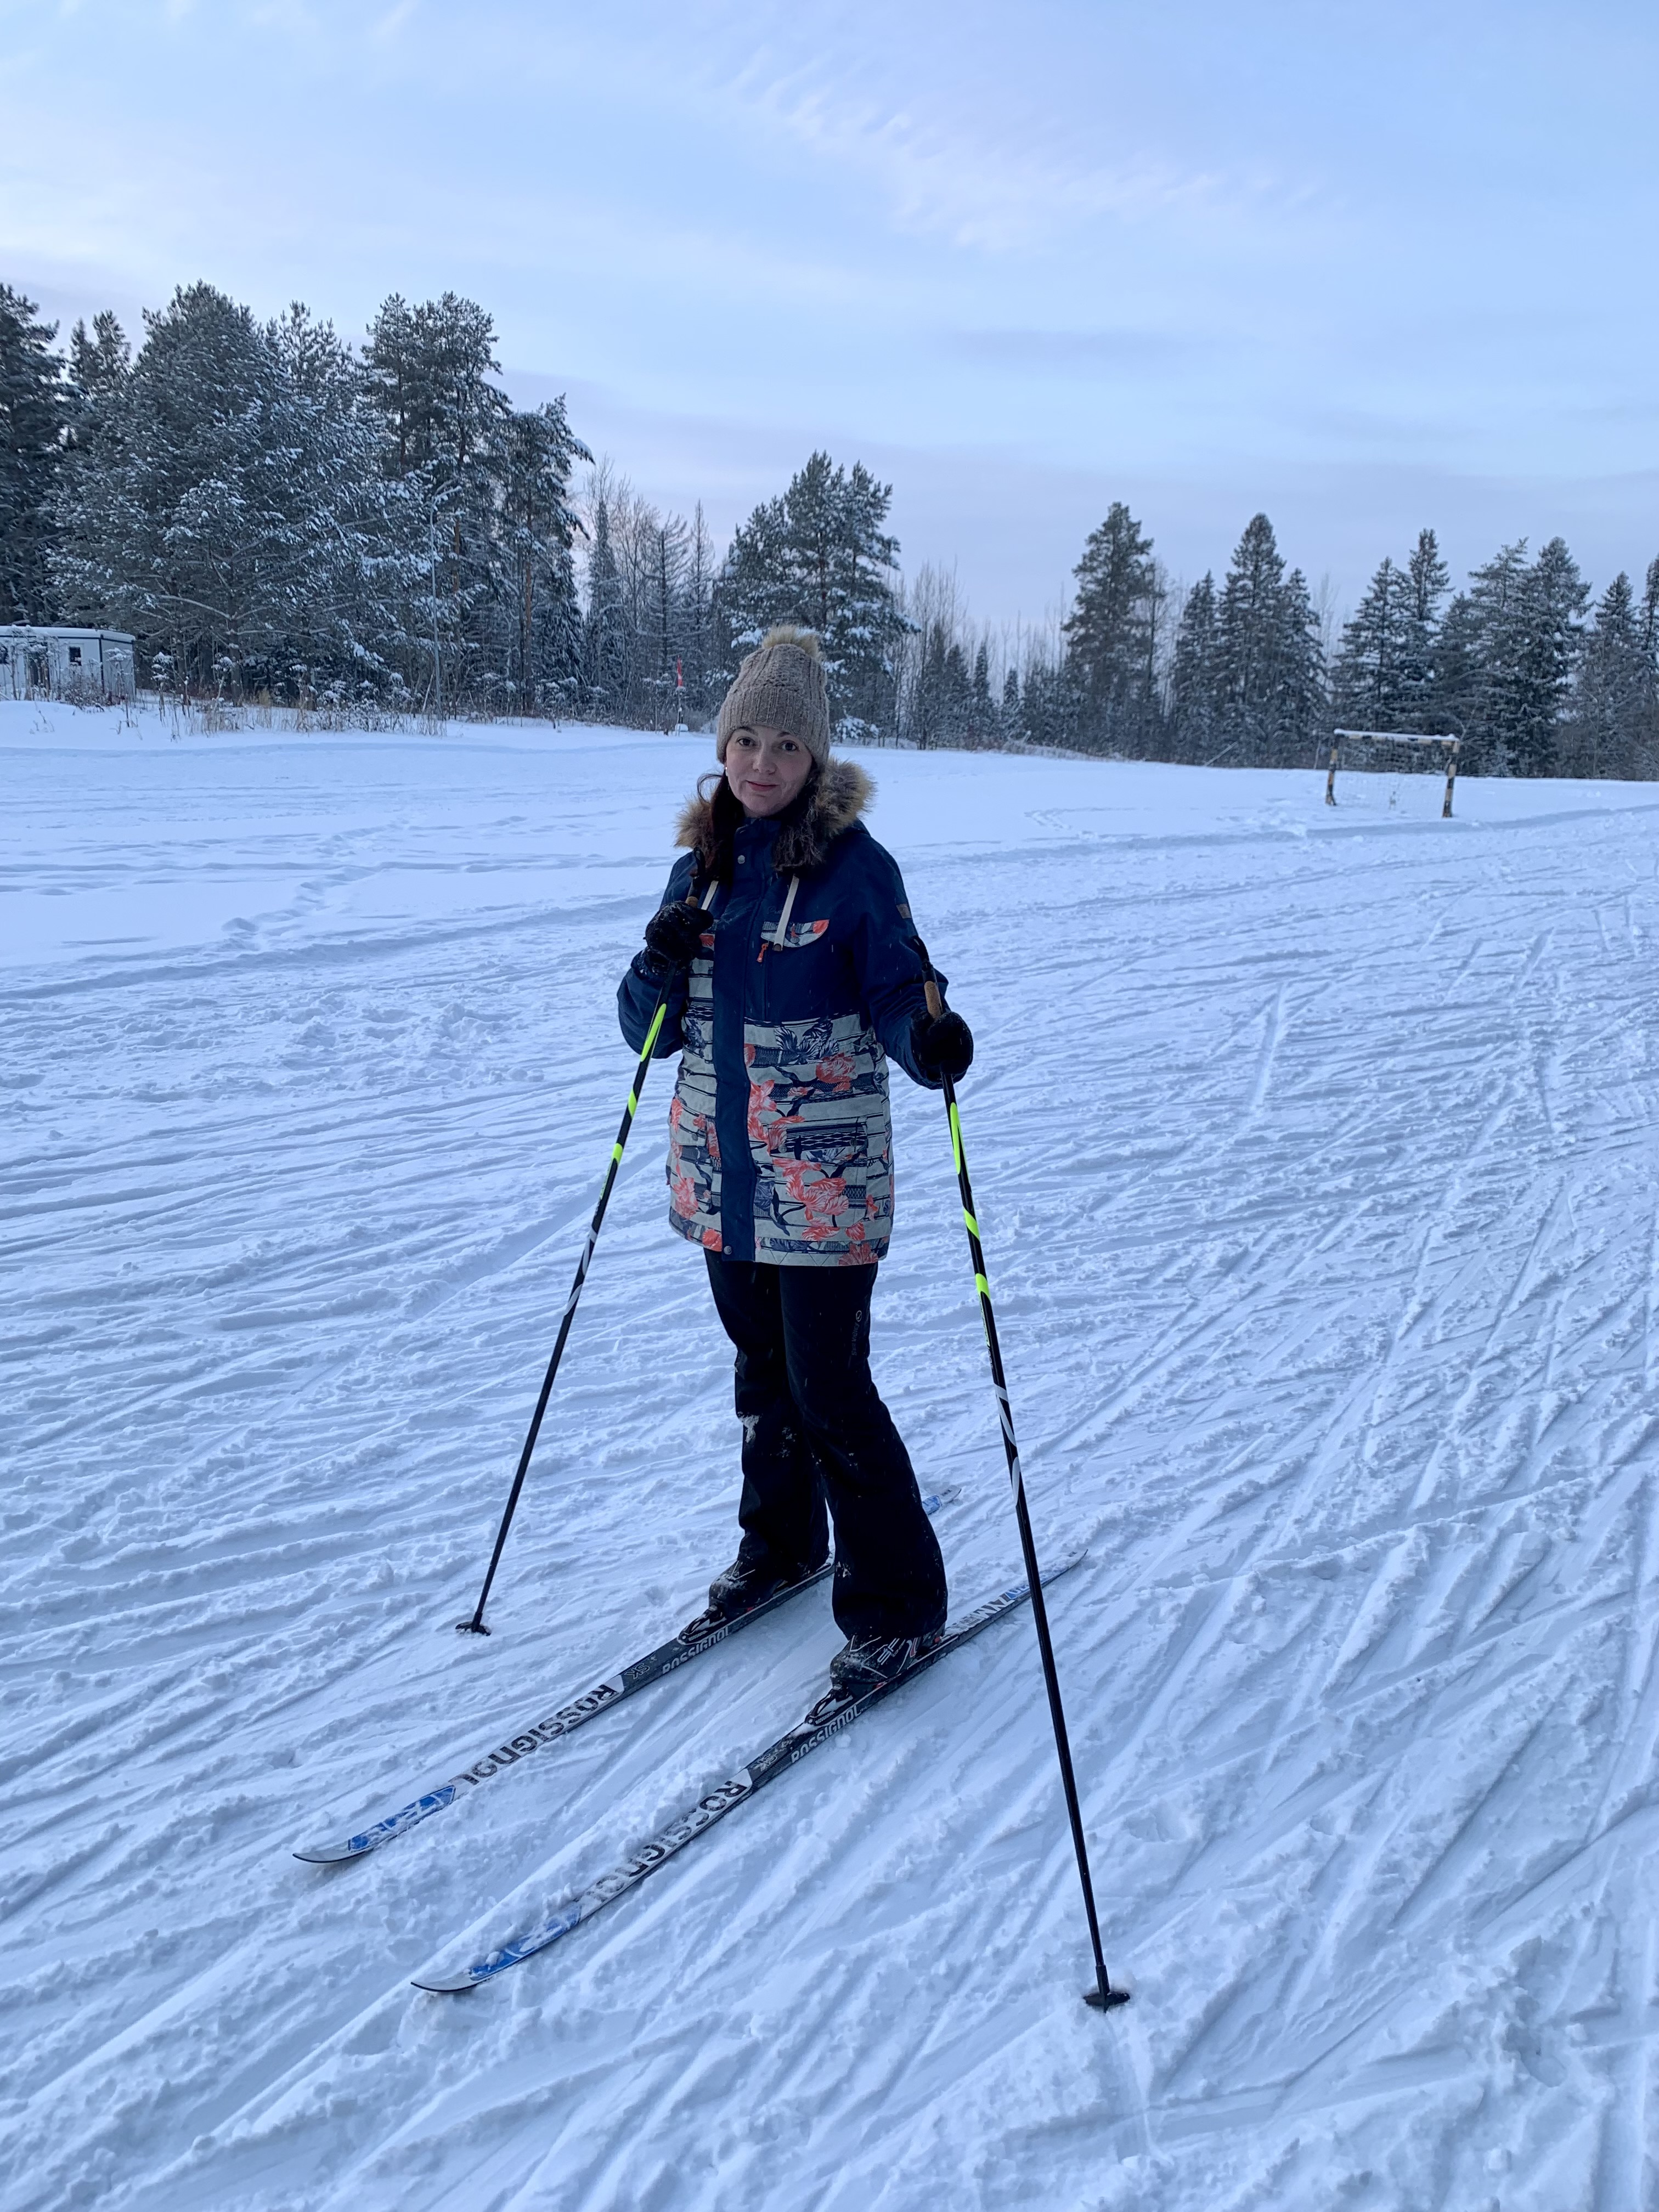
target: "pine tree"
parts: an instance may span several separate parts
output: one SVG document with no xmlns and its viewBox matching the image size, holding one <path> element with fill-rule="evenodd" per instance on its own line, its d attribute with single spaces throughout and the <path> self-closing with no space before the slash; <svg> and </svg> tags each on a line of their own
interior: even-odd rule
<svg viewBox="0 0 1659 2212">
<path fill-rule="evenodd" d="M 503 596 L 516 603 L 517 591 L 506 589 L 495 540 L 502 477 L 510 469 L 510 403 L 497 384 L 492 318 L 479 304 L 450 292 L 413 307 L 395 294 L 384 303 L 371 325 L 363 365 L 366 388 L 386 427 L 385 467 L 424 506 L 430 558 L 430 617 L 442 639 L 449 689 L 512 696 L 498 604 Z"/>
<path fill-rule="evenodd" d="M 403 611 L 418 574 L 410 544 L 418 510 L 380 474 L 378 422 L 364 405 L 356 366 L 329 326 L 314 323 L 301 307 L 267 326 L 207 284 L 180 289 L 167 310 L 146 315 L 146 340 L 129 373 L 101 380 L 82 412 L 59 504 L 63 544 L 54 566 L 64 605 L 85 618 L 135 631 L 142 665 L 164 652 L 179 683 L 198 690 L 293 692 L 327 684 L 338 696 L 398 692 L 398 662 L 407 647 Z"/>
<path fill-rule="evenodd" d="M 146 313 L 146 339 L 122 395 L 106 410 L 100 434 L 73 470 L 64 510 L 64 556 L 60 570 L 65 597 L 85 614 L 136 631 L 142 659 L 159 647 L 168 652 L 185 685 L 210 691 L 222 657 L 259 650 L 265 626 L 249 604 L 272 564 L 260 558 L 277 482 L 266 485 L 267 421 L 276 400 L 276 362 L 251 313 L 206 284 L 179 289 L 167 310 Z"/>
<path fill-rule="evenodd" d="M 1151 556 L 1152 545 L 1122 501 L 1114 502 L 1104 522 L 1091 535 L 1074 573 L 1079 586 L 1073 608 L 1062 624 L 1067 674 L 1077 695 L 1077 724 L 1085 743 L 1095 750 L 1140 752 L 1155 738 L 1159 717 L 1153 674 L 1158 580 Z"/>
<path fill-rule="evenodd" d="M 71 334 L 70 356 L 70 378 L 80 404 L 94 405 L 118 393 L 131 371 L 131 348 L 114 312 L 106 310 L 94 315 L 92 334 L 88 335 L 83 320 L 77 320 Z"/>
<path fill-rule="evenodd" d="M 365 398 L 359 364 L 328 323 L 316 321 L 298 301 L 260 333 L 274 368 L 270 404 L 261 426 L 270 470 L 282 480 L 268 500 L 268 526 L 252 532 L 264 575 L 251 594 L 250 619 L 236 674 L 240 688 L 276 694 L 318 684 L 333 698 L 378 699 L 402 705 L 413 650 L 409 617 L 420 580 L 418 507 L 404 486 L 388 483 L 381 471 L 381 428 Z"/>
<path fill-rule="evenodd" d="M 53 497 L 69 420 L 70 401 L 60 359 L 51 349 L 58 326 L 40 322 L 35 305 L 9 287 L 0 283 L 0 623 L 51 621 L 54 609 L 50 561 L 55 533 Z"/>
</svg>

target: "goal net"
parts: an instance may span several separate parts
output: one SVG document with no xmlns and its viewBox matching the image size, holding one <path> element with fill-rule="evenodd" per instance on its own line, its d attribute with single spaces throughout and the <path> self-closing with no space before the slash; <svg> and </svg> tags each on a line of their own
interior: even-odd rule
<svg viewBox="0 0 1659 2212">
<path fill-rule="evenodd" d="M 1426 776 L 1444 780 L 1440 817 L 1450 819 L 1461 740 L 1455 736 L 1337 729 L 1333 734 L 1329 754 L 1325 798 L 1328 806 L 1359 803 L 1370 811 L 1421 812 L 1416 793 L 1407 793 L 1403 779 Z M 1385 780 L 1379 783 L 1346 784 L 1342 802 L 1336 797 L 1339 769 L 1346 778 L 1353 775 Z"/>
</svg>

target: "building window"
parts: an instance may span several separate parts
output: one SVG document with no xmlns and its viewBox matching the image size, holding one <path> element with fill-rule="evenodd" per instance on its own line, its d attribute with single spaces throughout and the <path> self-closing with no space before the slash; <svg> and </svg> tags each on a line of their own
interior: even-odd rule
<svg viewBox="0 0 1659 2212">
<path fill-rule="evenodd" d="M 68 649 L 69 661 L 73 665 L 79 665 L 82 661 L 82 647 L 72 645 Z"/>
</svg>

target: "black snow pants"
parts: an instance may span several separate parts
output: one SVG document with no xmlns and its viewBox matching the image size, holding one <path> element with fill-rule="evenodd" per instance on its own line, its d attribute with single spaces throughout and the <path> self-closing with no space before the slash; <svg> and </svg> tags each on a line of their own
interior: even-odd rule
<svg viewBox="0 0 1659 2212">
<path fill-rule="evenodd" d="M 948 1605 L 944 1564 L 904 1444 L 873 1382 L 869 1366 L 870 1303 L 878 1268 L 734 1263 L 705 1255 L 718 1315 L 735 1348 L 735 1406 L 743 1426 L 740 1557 L 745 1565 L 787 1571 L 819 1564 L 827 1554 L 826 1499 L 836 1540 L 832 1610 L 843 1635 L 860 1638 L 920 1636 L 943 1626 Z"/>
</svg>

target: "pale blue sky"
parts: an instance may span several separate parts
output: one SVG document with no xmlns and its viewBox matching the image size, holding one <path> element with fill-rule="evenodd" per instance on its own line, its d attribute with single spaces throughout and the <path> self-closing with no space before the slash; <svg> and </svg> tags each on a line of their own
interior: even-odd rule
<svg viewBox="0 0 1659 2212">
<path fill-rule="evenodd" d="M 1432 522 L 1460 569 L 1510 536 L 1565 534 L 1596 584 L 1659 553 L 1658 13 L 1651 1 L 1352 5 L 860 0 L 842 6 L 298 3 L 295 0 L 0 0 L 0 275 L 65 319 L 112 303 L 131 325 L 180 282 L 204 276 L 268 313 L 297 295 L 356 335 L 386 292 L 467 291 L 495 313 L 508 384 L 525 400 L 568 388 L 576 427 L 653 496 L 681 506 L 700 495 L 722 533 L 818 444 L 890 476 L 905 565 L 952 561 L 976 614 L 1034 618 L 1060 599 L 1084 536 L 1114 496 L 1127 497 L 1177 576 L 1222 564 L 1248 515 L 1265 506 L 1289 556 L 1350 601 L 1376 560 Z"/>
</svg>

